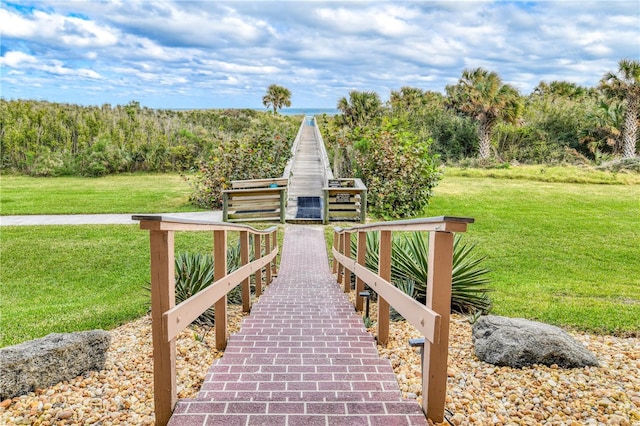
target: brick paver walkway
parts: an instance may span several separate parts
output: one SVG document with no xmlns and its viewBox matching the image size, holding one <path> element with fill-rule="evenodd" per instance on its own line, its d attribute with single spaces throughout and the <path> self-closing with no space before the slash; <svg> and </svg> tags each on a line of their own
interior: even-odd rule
<svg viewBox="0 0 640 426">
<path fill-rule="evenodd" d="M 211 367 L 197 398 L 179 401 L 169 425 L 186 425 L 423 425 L 427 423 L 419 405 L 414 401 L 403 400 L 389 361 L 379 358 L 372 336 L 367 333 L 359 316 L 329 270 L 323 231 L 309 227 L 291 226 L 286 229 L 281 265 L 278 276 L 253 307 L 250 316 L 244 319 L 240 332 L 231 336 L 224 356 Z"/>
</svg>

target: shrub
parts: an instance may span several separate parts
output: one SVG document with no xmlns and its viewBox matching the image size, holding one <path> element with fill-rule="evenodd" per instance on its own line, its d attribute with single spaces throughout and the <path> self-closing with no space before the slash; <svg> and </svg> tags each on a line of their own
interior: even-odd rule
<svg viewBox="0 0 640 426">
<path fill-rule="evenodd" d="M 631 158 L 619 159 L 603 163 L 597 167 L 598 170 L 602 170 L 607 171 L 616 172 L 640 173 L 640 156 L 635 158 Z"/>
<path fill-rule="evenodd" d="M 428 154 L 430 140 L 419 140 L 399 119 L 386 120 L 381 127 L 374 127 L 363 130 L 355 129 L 353 133 L 356 175 L 362 178 L 368 189 L 367 199 L 369 213 L 384 218 L 401 218 L 419 215 L 427 206 L 433 190 L 440 178 L 437 168 L 435 158 Z"/>
<path fill-rule="evenodd" d="M 462 236 L 458 234 L 454 238 L 452 274 L 452 298 L 451 305 L 452 311 L 463 313 L 472 313 L 478 311 L 485 313 L 489 312 L 491 308 L 488 285 L 490 281 L 487 277 L 489 270 L 481 265 L 485 258 L 474 256 L 475 245 L 462 243 Z M 425 304 L 428 270 L 428 235 L 423 232 L 414 232 L 407 234 L 395 234 L 392 243 L 391 281 L 405 292 L 421 303 Z M 367 233 L 366 244 L 367 248 L 366 267 L 373 271 L 378 271 L 379 253 L 379 234 L 375 232 Z M 356 251 L 357 247 L 352 241 L 352 251 Z"/>
<path fill-rule="evenodd" d="M 222 205 L 222 190 L 230 189 L 232 180 L 240 180 L 266 178 L 281 176 L 291 155 L 291 146 L 297 130 L 297 124 L 292 117 L 273 116 L 266 116 L 261 120 L 253 120 L 251 127 L 245 130 L 243 134 L 220 142 L 210 159 L 200 162 L 198 175 L 189 181 L 194 189 L 190 197 L 192 203 L 202 208 L 219 209 Z"/>
<path fill-rule="evenodd" d="M 214 268 L 215 268 L 213 256 L 209 253 L 180 252 L 175 255 L 175 303 L 178 304 L 186 300 L 214 283 Z M 227 272 L 230 273 L 239 268 L 240 264 L 240 244 L 228 248 L 227 253 Z M 214 324 L 214 309 L 211 307 L 201 314 L 194 322 L 196 324 L 210 326 Z M 228 302 L 232 304 L 241 304 L 241 287 L 238 285 L 227 294 Z"/>
</svg>

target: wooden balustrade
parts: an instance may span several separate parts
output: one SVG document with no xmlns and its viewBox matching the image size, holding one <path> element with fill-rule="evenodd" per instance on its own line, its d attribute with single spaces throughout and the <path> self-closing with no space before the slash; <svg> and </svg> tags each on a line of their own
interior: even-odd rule
<svg viewBox="0 0 640 426">
<path fill-rule="evenodd" d="M 285 222 L 288 179 L 285 177 L 277 178 L 231 181 L 232 188 L 227 190 L 222 190 L 223 200 L 223 221 L 228 222 L 257 221 L 276 221 Z"/>
<path fill-rule="evenodd" d="M 323 206 L 325 210 L 323 216 L 325 225 L 330 221 L 359 221 L 363 224 L 366 220 L 367 202 L 367 189 L 362 180 L 357 179 L 327 179 L 326 186 L 323 188 L 324 200 Z"/>
<path fill-rule="evenodd" d="M 436 217 L 434 218 L 386 222 L 358 226 L 347 229 L 335 228 L 333 254 L 334 262 L 333 269 L 344 286 L 345 292 L 350 291 L 351 273 L 356 274 L 356 309 L 362 311 L 362 299 L 359 295 L 366 284 L 378 294 L 378 308 L 377 339 L 380 344 L 386 345 L 388 340 L 390 305 L 419 331 L 426 339 L 425 346 L 421 353 L 423 365 L 422 385 L 423 393 L 422 407 L 427 417 L 437 423 L 443 421 L 446 393 L 449 323 L 451 304 L 451 288 L 454 232 L 466 232 L 468 224 L 475 221 L 470 218 L 448 217 Z M 427 291 L 425 304 L 420 303 L 394 286 L 391 281 L 392 231 L 420 231 L 429 232 L 428 270 Z M 380 235 L 378 274 L 373 272 L 365 267 L 366 249 L 366 232 L 379 231 Z M 357 251 L 355 260 L 351 256 L 351 236 L 357 233 Z"/>
<path fill-rule="evenodd" d="M 215 311 L 215 338 L 216 348 L 220 350 L 226 348 L 227 338 L 227 293 L 237 286 L 241 284 L 243 310 L 250 311 L 250 276 L 255 275 L 256 295 L 261 294 L 262 278 L 262 270 L 265 269 L 265 282 L 269 284 L 276 269 L 276 262 L 278 251 L 276 226 L 261 231 L 245 225 L 178 219 L 159 216 L 133 216 L 132 219 L 140 221 L 140 228 L 150 232 L 151 288 L 151 304 L 154 374 L 154 396 L 156 425 L 167 425 L 177 401 L 176 380 L 176 358 L 175 339 L 178 334 L 213 304 Z M 175 274 L 174 235 L 175 231 L 209 231 L 213 233 L 214 282 L 204 290 L 175 306 Z M 231 273 L 227 273 L 227 234 L 230 230 L 239 232 L 240 252 L 242 266 Z M 250 235 L 253 236 L 254 260 L 250 261 Z"/>
</svg>

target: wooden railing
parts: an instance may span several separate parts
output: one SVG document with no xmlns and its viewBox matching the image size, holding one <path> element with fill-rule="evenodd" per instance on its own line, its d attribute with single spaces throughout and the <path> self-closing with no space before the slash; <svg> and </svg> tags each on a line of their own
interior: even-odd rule
<svg viewBox="0 0 640 426">
<path fill-rule="evenodd" d="M 468 224 L 475 221 L 470 218 L 444 217 L 379 223 L 344 229 L 336 228 L 334 234 L 333 261 L 333 271 L 344 286 L 344 291 L 349 292 L 351 288 L 351 273 L 356 275 L 356 309 L 362 312 L 363 298 L 358 296 L 366 284 L 378 294 L 377 341 L 383 345 L 387 344 L 389 335 L 390 305 L 416 328 L 426 339 L 425 345 L 421 353 L 423 366 L 422 381 L 423 397 L 422 408 L 428 418 L 437 423 L 443 422 L 446 393 L 449 323 L 451 304 L 451 288 L 454 232 L 466 232 Z M 425 304 L 420 303 L 397 288 L 391 282 L 392 231 L 429 231 L 428 276 Z M 373 272 L 365 267 L 366 251 L 366 232 L 380 231 L 378 274 Z M 357 234 L 357 252 L 352 259 L 351 240 L 352 234 Z"/>
<path fill-rule="evenodd" d="M 269 179 L 260 179 L 232 181 L 232 189 L 222 191 L 223 197 L 223 221 L 228 222 L 257 221 L 276 221 L 285 222 L 288 178 L 271 178 Z"/>
<path fill-rule="evenodd" d="M 161 425 L 167 424 L 177 401 L 176 378 L 176 356 L 175 339 L 178 334 L 206 310 L 214 304 L 215 343 L 217 350 L 225 349 L 227 341 L 227 293 L 237 286 L 241 284 L 243 309 L 247 313 L 250 309 L 250 276 L 255 275 L 256 295 L 260 295 L 262 289 L 263 269 L 265 282 L 269 285 L 276 270 L 276 260 L 278 251 L 277 238 L 277 226 L 261 231 L 242 225 L 191 220 L 184 220 L 159 216 L 133 216 L 132 219 L 140 221 L 140 228 L 150 232 L 151 288 L 151 305 L 154 375 L 154 397 L 156 424 Z M 213 231 L 214 282 L 204 290 L 175 306 L 175 274 L 174 231 Z M 231 273 L 227 274 L 227 234 L 230 230 L 239 232 L 241 267 Z M 254 260 L 250 262 L 250 238 L 253 238 Z"/>
<path fill-rule="evenodd" d="M 324 212 L 323 216 L 325 225 L 330 221 L 359 221 L 364 224 L 366 220 L 367 193 L 367 189 L 363 182 L 359 179 L 328 179 L 323 189 L 324 197 Z"/>
<path fill-rule="evenodd" d="M 323 178 L 324 182 L 334 178 L 333 172 L 331 168 L 331 164 L 329 160 L 324 141 L 320 130 L 316 120 L 313 117 L 313 121 L 314 131 L 315 137 L 318 142 L 318 145 L 320 153 L 320 159 L 323 170 Z"/>
</svg>

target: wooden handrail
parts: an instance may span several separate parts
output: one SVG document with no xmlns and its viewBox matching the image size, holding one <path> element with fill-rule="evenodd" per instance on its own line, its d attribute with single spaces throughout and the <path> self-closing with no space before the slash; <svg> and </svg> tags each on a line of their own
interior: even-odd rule
<svg viewBox="0 0 640 426">
<path fill-rule="evenodd" d="M 362 312 L 362 299 L 359 295 L 364 288 L 365 283 L 378 294 L 378 312 L 377 339 L 380 344 L 386 345 L 388 340 L 390 305 L 396 310 L 422 334 L 427 341 L 421 353 L 423 369 L 422 378 L 423 399 L 422 408 L 428 418 L 437 423 L 443 422 L 446 393 L 448 347 L 451 300 L 451 288 L 454 232 L 466 232 L 467 225 L 475 221 L 471 218 L 442 216 L 429 218 L 375 223 L 356 226 L 346 229 L 334 228 L 334 245 L 332 250 L 334 261 L 333 270 L 344 285 L 345 292 L 350 291 L 351 273 L 356 275 L 356 309 Z M 391 283 L 392 231 L 418 231 L 429 232 L 428 261 L 428 274 L 425 306 L 397 288 Z M 380 241 L 378 257 L 379 269 L 377 274 L 366 268 L 366 232 L 380 231 Z M 351 256 L 351 236 L 357 233 L 357 251 L 355 260 Z"/>
<path fill-rule="evenodd" d="M 243 308 L 247 312 L 250 308 L 250 276 L 255 275 L 256 290 L 262 286 L 262 269 L 266 267 L 265 282 L 269 284 L 276 266 L 277 255 L 279 250 L 277 244 L 277 227 L 273 226 L 265 230 L 259 230 L 245 225 L 184 219 L 152 215 L 133 215 L 132 220 L 140 221 L 140 228 L 150 232 L 151 286 L 151 306 L 153 345 L 155 421 L 159 425 L 167 425 L 177 401 L 175 337 L 188 325 L 211 306 L 215 305 L 215 336 L 216 348 L 220 350 L 226 348 L 227 336 L 227 293 L 241 283 Z M 214 281 L 209 287 L 175 306 L 175 269 L 174 236 L 175 231 L 213 231 Z M 230 230 L 239 232 L 240 252 L 242 266 L 231 273 L 227 273 L 227 234 Z M 254 242 L 254 261 L 249 261 L 249 247 L 251 234 Z M 263 240 L 265 255 L 262 254 Z"/>
</svg>

